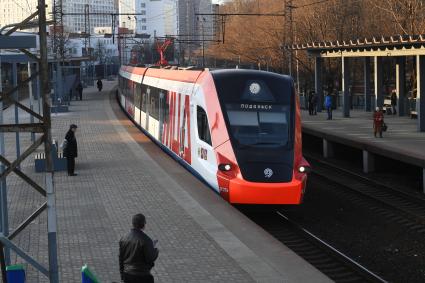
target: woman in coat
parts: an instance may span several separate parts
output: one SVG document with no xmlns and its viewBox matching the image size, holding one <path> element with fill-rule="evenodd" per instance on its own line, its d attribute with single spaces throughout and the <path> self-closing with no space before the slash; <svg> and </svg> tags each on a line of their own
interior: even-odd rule
<svg viewBox="0 0 425 283">
<path fill-rule="evenodd" d="M 374 127 L 374 135 L 376 139 L 378 132 L 381 139 L 383 137 L 382 135 L 383 129 L 382 129 L 384 122 L 384 116 L 382 112 L 379 107 L 376 107 L 376 110 L 373 115 Z"/>
<path fill-rule="evenodd" d="M 73 124 L 72 124 L 65 137 L 66 143 L 66 145 L 63 150 L 64 156 L 65 157 L 67 158 L 67 162 L 68 176 L 75 176 L 78 175 L 74 173 L 75 165 L 75 159 L 78 155 L 77 141 L 75 135 L 75 133 L 77 129 L 77 125 Z"/>
</svg>

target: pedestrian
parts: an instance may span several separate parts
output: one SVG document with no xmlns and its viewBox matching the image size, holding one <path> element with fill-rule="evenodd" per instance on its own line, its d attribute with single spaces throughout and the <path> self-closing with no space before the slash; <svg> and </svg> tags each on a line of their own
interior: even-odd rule
<svg viewBox="0 0 425 283">
<path fill-rule="evenodd" d="M 391 100 L 392 114 L 395 115 L 396 115 L 397 111 L 396 110 L 397 102 L 397 98 L 396 91 L 393 91 L 391 95 Z"/>
<path fill-rule="evenodd" d="M 374 135 L 376 139 L 378 133 L 380 138 L 384 137 L 382 135 L 383 129 L 382 129 L 384 122 L 384 116 L 382 112 L 379 107 L 376 107 L 376 110 L 373 115 Z"/>
<path fill-rule="evenodd" d="M 101 92 L 103 87 L 103 84 L 101 79 L 98 79 L 97 84 L 98 91 Z"/>
<path fill-rule="evenodd" d="M 66 134 L 64 143 L 63 148 L 63 152 L 64 158 L 65 156 L 67 160 L 67 164 L 68 176 L 77 176 L 74 171 L 75 169 L 75 158 L 77 158 L 78 154 L 77 141 L 75 135 L 75 133 L 77 129 L 77 125 L 73 124 L 71 124 L 69 129 L 67 133 Z"/>
<path fill-rule="evenodd" d="M 158 256 L 159 252 L 156 246 L 157 241 L 153 241 L 144 231 L 146 224 L 146 217 L 142 214 L 135 214 L 132 219 L 132 223 L 133 227 L 129 233 L 120 240 L 119 245 L 119 265 L 121 278 L 124 283 L 154 283 L 154 278 L 151 273 L 154 263 Z"/>
<path fill-rule="evenodd" d="M 314 111 L 313 108 L 314 110 L 313 104 L 314 92 L 312 91 L 310 91 L 308 98 L 308 105 L 309 115 L 313 115 Z"/>
<path fill-rule="evenodd" d="M 328 116 L 327 119 L 328 120 L 332 120 L 332 110 L 333 112 L 332 103 L 332 98 L 330 94 L 331 93 L 328 93 L 325 98 L 325 107 L 327 111 Z"/>
<path fill-rule="evenodd" d="M 83 87 L 81 83 L 82 82 L 79 82 L 76 88 L 77 91 L 79 95 L 80 100 L 82 100 Z"/>
<path fill-rule="evenodd" d="M 318 98 L 317 93 L 313 92 L 312 102 L 312 106 L 313 110 L 312 115 L 317 115 L 317 104 Z"/>
</svg>

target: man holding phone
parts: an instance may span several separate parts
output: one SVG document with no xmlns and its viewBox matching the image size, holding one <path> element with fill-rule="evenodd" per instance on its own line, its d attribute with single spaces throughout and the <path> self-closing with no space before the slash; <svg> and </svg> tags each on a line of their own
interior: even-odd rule
<svg viewBox="0 0 425 283">
<path fill-rule="evenodd" d="M 135 214 L 132 219 L 132 223 L 133 227 L 129 233 L 120 240 L 119 245 L 119 263 L 121 278 L 124 283 L 154 283 L 154 278 L 150 272 L 154 265 L 154 263 L 158 256 L 159 252 L 156 247 L 157 240 L 153 241 L 148 235 L 143 232 L 146 224 L 146 217 L 142 214 Z"/>
</svg>

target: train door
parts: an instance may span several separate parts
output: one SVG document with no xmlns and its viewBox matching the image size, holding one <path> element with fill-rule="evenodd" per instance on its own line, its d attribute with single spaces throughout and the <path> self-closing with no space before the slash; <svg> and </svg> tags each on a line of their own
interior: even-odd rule
<svg viewBox="0 0 425 283">
<path fill-rule="evenodd" d="M 192 163 L 191 156 L 191 151 L 190 128 L 190 112 L 189 95 L 182 95 L 179 97 L 181 105 L 181 122 L 179 130 L 179 148 L 178 153 L 180 157 L 190 164 Z"/>
<path fill-rule="evenodd" d="M 150 97 L 151 87 L 148 87 L 146 93 L 145 108 L 146 106 L 146 113 L 145 124 L 146 122 L 145 129 L 148 133 L 149 131 L 149 122 L 150 104 Z"/>
<path fill-rule="evenodd" d="M 167 113 L 166 100 L 166 96 L 165 91 L 160 91 L 159 98 L 159 139 L 163 144 L 164 142 L 164 136 L 166 124 L 167 118 L 166 120 Z"/>
<path fill-rule="evenodd" d="M 135 122 L 139 125 L 141 125 L 141 86 L 139 83 L 135 83 L 134 94 L 134 118 Z"/>
<path fill-rule="evenodd" d="M 194 115 L 194 122 L 193 131 L 195 132 L 194 137 L 194 152 L 197 156 L 193 158 L 194 162 L 194 166 L 196 170 L 214 189 L 218 191 L 217 176 L 217 162 L 214 150 L 212 146 L 210 127 L 210 122 L 206 111 L 206 107 L 203 95 L 198 92 L 194 97 L 193 109 Z"/>
</svg>

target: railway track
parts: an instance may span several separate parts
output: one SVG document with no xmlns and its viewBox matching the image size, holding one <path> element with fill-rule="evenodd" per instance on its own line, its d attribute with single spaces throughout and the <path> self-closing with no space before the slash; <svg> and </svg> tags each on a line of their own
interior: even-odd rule
<svg viewBox="0 0 425 283">
<path fill-rule="evenodd" d="M 299 225 L 292 221 L 280 210 L 263 212 L 254 211 L 247 209 L 241 208 L 241 211 L 273 236 L 330 278 L 336 282 L 388 282 L 383 279 L 336 249 Z"/>
<path fill-rule="evenodd" d="M 420 233 L 425 233 L 425 198 L 376 181 L 354 172 L 339 167 L 322 160 L 320 160 L 312 156 L 306 155 L 307 158 L 313 166 L 313 171 L 311 175 L 313 182 L 317 182 L 321 185 L 327 185 L 332 188 L 340 194 L 349 193 L 355 194 L 360 197 L 356 202 L 361 202 L 390 220 L 401 224 Z"/>
</svg>

